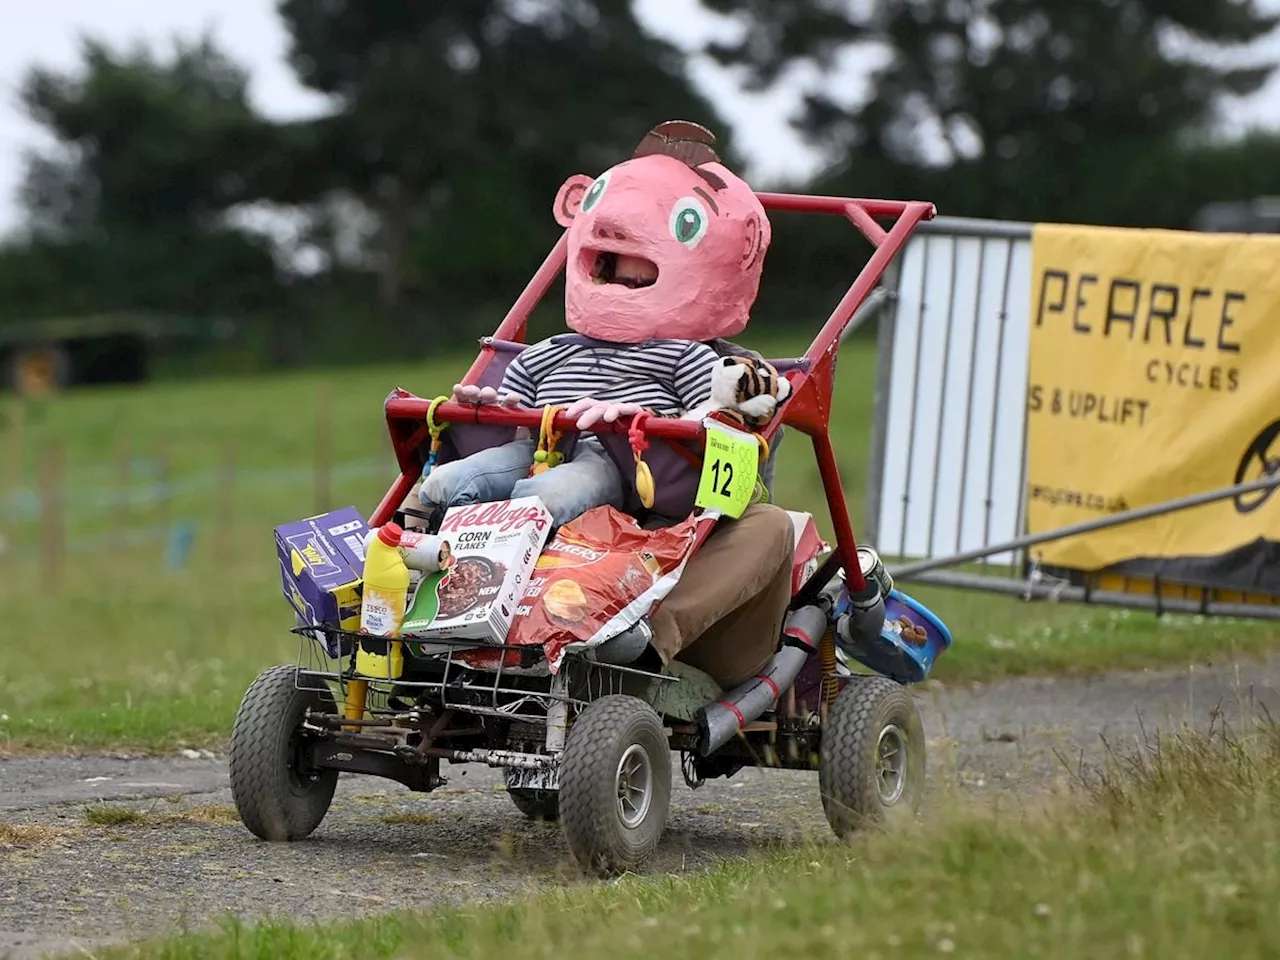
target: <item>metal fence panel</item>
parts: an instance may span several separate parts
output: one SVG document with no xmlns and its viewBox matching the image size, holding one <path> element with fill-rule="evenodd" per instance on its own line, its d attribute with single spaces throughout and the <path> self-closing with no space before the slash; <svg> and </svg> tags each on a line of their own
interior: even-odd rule
<svg viewBox="0 0 1280 960">
<path fill-rule="evenodd" d="M 1025 457 L 1025 420 L 1031 286 L 1031 224 L 939 218 L 921 227 L 907 245 L 890 280 L 896 295 L 883 324 L 879 362 L 882 376 L 877 401 L 868 525 L 877 549 L 889 557 L 930 557 L 974 549 L 1012 539 L 1021 532 Z M 988 557 L 990 563 L 1016 563 L 1015 553 Z"/>
</svg>

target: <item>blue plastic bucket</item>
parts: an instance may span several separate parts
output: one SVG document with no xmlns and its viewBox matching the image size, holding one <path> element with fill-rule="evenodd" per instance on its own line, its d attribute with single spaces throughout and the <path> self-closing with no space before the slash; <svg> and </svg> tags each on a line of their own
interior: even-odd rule
<svg viewBox="0 0 1280 960">
<path fill-rule="evenodd" d="M 936 660 L 952 643 L 951 633 L 942 621 L 922 604 L 895 588 L 890 591 L 885 601 L 885 625 L 874 640 L 844 646 L 845 653 L 865 666 L 900 683 L 917 683 L 927 678 Z"/>
</svg>

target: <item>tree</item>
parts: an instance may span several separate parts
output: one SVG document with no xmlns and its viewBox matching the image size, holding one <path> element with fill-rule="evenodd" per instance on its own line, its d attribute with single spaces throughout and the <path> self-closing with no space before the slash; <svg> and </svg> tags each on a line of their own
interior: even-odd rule
<svg viewBox="0 0 1280 960">
<path fill-rule="evenodd" d="M 278 7 L 292 37 L 290 60 L 303 84 L 333 97 L 336 104 L 315 160 L 329 169 L 332 187 L 350 190 L 374 211 L 380 223 L 378 251 L 384 301 L 396 306 L 410 293 L 450 291 L 465 298 L 467 285 L 498 284 L 510 290 L 532 268 L 556 234 L 549 212 L 556 188 L 569 172 L 595 172 L 626 157 L 649 128 L 666 118 L 685 117 L 722 129 L 711 106 L 690 88 L 677 50 L 643 33 L 623 0 L 435 0 L 431 3 L 362 3 L 351 0 L 281 0 Z"/>
<path fill-rule="evenodd" d="M 1189 139 L 1205 135 L 1225 94 L 1244 95 L 1258 90 L 1276 66 L 1222 67 L 1172 50 L 1194 44 L 1227 47 L 1247 43 L 1271 31 L 1280 18 L 1260 14 L 1253 0 L 895 0 L 855 6 L 852 0 L 757 0 L 745 5 L 723 0 L 701 0 L 708 8 L 736 16 L 749 28 L 739 43 L 715 45 L 710 51 L 723 62 L 744 67 L 751 84 L 768 86 L 788 66 L 806 59 L 818 65 L 820 79 L 806 90 L 797 128 L 834 161 L 833 179 L 873 184 L 883 193 L 927 195 L 948 213 L 1027 219 L 1063 219 L 1133 223 L 1186 218 L 1190 212 L 1166 195 Z M 872 95 L 860 104 L 834 96 L 831 77 L 854 45 L 887 49 L 887 61 L 872 73 Z"/>
<path fill-rule="evenodd" d="M 37 67 L 29 72 L 21 86 L 21 105 L 57 142 L 49 152 L 29 154 L 20 199 L 29 217 L 28 240 L 9 245 L 0 261 L 0 299 L 9 311 L 32 315 L 46 312 L 143 308 L 200 313 L 218 309 L 251 310 L 272 299 L 276 285 L 272 257 L 264 242 L 227 226 L 225 213 L 261 192 L 258 176 L 280 177 L 277 129 L 257 115 L 247 99 L 247 74 L 206 39 L 176 45 L 171 57 L 161 59 L 143 46 L 119 55 L 93 39 L 82 42 L 79 68 L 64 74 Z"/>
<path fill-rule="evenodd" d="M 94 39 L 82 42 L 81 69 L 67 75 L 36 67 L 26 77 L 19 97 L 28 114 L 59 142 L 52 155 L 31 155 L 21 197 L 36 226 L 61 231 L 192 222 L 209 218 L 253 197 L 249 172 L 256 166 L 273 128 L 256 114 L 247 98 L 247 73 L 204 38 L 194 43 L 177 42 L 172 58 L 163 61 L 143 46 L 119 56 Z"/>
</svg>

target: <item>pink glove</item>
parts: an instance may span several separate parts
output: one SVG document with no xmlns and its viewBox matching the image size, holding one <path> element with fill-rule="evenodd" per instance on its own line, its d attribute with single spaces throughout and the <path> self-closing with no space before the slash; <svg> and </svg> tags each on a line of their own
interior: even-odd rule
<svg viewBox="0 0 1280 960">
<path fill-rule="evenodd" d="M 481 387 L 470 385 L 455 384 L 453 388 L 453 400 L 460 403 L 489 404 L 500 403 L 505 406 L 514 407 L 519 406 L 519 399 L 511 393 L 504 394 L 499 400 L 497 390 L 492 387 Z"/>
<path fill-rule="evenodd" d="M 577 428 L 586 430 L 598 421 L 613 423 L 621 417 L 629 417 L 644 411 L 639 404 L 601 401 L 590 398 L 582 398 L 569 406 L 564 412 L 566 416 L 577 417 Z"/>
</svg>

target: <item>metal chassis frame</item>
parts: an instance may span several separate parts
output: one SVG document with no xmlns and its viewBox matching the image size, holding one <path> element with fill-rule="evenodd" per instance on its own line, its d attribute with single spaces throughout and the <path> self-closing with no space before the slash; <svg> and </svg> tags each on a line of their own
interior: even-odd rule
<svg viewBox="0 0 1280 960">
<path fill-rule="evenodd" d="M 440 711 L 430 731 L 419 722 L 425 717 L 420 708 L 371 710 L 371 718 L 351 720 L 336 712 L 309 714 L 302 724 L 303 767 L 376 776 L 393 780 L 416 792 L 430 792 L 448 782 L 440 774 L 440 763 L 480 763 L 503 770 L 508 789 L 559 790 L 559 760 L 565 746 L 570 715 L 606 693 L 625 692 L 628 677 L 650 684 L 643 698 L 662 715 L 665 688 L 681 678 L 634 667 L 586 660 L 581 653 L 569 654 L 561 671 L 547 678 L 547 690 L 503 687 L 504 666 L 474 667 L 454 661 L 455 651 L 518 651 L 518 647 L 476 647 L 469 641 L 433 640 L 452 649 L 428 654 L 444 670 L 440 680 L 380 680 L 355 676 L 353 650 L 348 669 L 319 669 L 303 665 L 302 651 L 294 674 L 298 689 L 321 690 L 335 683 L 344 700 L 347 682 L 366 679 L 370 691 L 389 697 L 399 693 L 433 691 L 441 697 Z M 695 789 L 703 780 L 699 771 L 715 776 L 727 775 L 751 761 L 751 754 L 762 750 L 767 765 L 809 770 L 797 751 L 812 729 L 804 720 L 797 726 L 778 719 L 747 725 L 741 733 L 766 739 L 725 746 L 710 757 L 698 756 L 693 746 L 699 734 L 696 723 L 674 723 L 668 730 L 672 752 L 680 751 L 685 780 Z M 461 735 L 483 734 L 483 727 L 455 729 L 448 724 L 455 715 L 502 719 L 544 730 L 544 750 L 529 752 L 510 749 L 510 742 L 498 747 L 453 747 L 439 741 Z M 315 634 L 320 631 L 354 639 L 357 635 L 327 628 L 297 627 L 304 651 L 325 649 Z M 450 692 L 492 697 L 492 705 L 449 701 Z M 789 731 L 784 761 L 775 748 L 774 737 L 786 726 Z M 581 668 L 585 696 L 571 694 L 575 668 Z M 450 679 L 449 668 L 454 665 L 467 676 Z M 514 700 L 507 707 L 499 706 L 500 694 Z M 595 673 L 617 680 L 592 682 Z M 493 681 L 475 682 L 467 678 L 491 676 Z M 422 738 L 414 746 L 408 742 L 411 735 Z M 536 712 L 520 712 L 532 704 Z"/>
<path fill-rule="evenodd" d="M 315 739 L 307 746 L 309 763 L 315 767 L 390 778 L 416 791 L 428 792 L 445 783 L 438 770 L 441 759 L 456 763 L 477 762 L 504 769 L 509 785 L 553 790 L 558 787 L 558 756 L 564 749 L 570 712 L 584 707 L 600 693 L 621 689 L 629 676 L 660 685 L 677 682 L 677 677 L 628 666 L 593 662 L 570 654 L 560 672 L 549 677 L 546 690 L 503 686 L 504 675 L 513 676 L 504 662 L 507 653 L 521 650 L 507 645 L 478 647 L 471 641 L 432 640 L 430 644 L 449 648 L 429 655 L 443 670 L 439 680 L 381 680 L 355 676 L 353 650 L 349 669 L 319 669 L 303 665 L 306 650 L 324 649 L 315 634 L 324 633 L 331 640 L 358 640 L 358 634 L 326 628 L 296 627 L 302 643 L 294 683 L 301 689 L 326 689 L 332 681 L 344 695 L 349 681 L 367 680 L 370 691 L 390 696 L 396 689 L 418 693 L 431 692 L 440 696 L 442 716 L 458 714 L 507 720 L 545 729 L 545 754 L 486 748 L 453 749 L 435 744 L 435 739 L 453 731 L 448 728 L 430 734 L 418 726 L 397 726 L 396 720 L 418 721 L 418 709 L 374 711 L 372 719 L 351 721 L 338 714 L 318 715 L 303 722 L 303 730 Z M 492 669 L 475 668 L 455 659 L 455 653 L 478 650 L 500 653 L 499 664 Z M 587 699 L 569 695 L 575 668 L 582 669 Z M 464 692 L 491 699 L 489 704 L 449 700 Z M 408 746 L 409 734 L 422 734 L 426 739 L 418 746 Z M 481 683 L 470 678 L 493 677 Z"/>
</svg>

